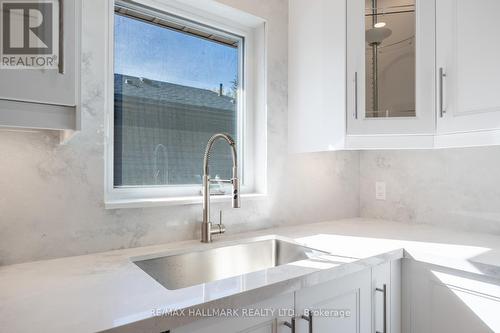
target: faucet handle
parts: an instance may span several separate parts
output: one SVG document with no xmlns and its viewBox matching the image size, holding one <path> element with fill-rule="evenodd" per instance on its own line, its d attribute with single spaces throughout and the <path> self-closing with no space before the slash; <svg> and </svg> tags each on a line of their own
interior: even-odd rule
<svg viewBox="0 0 500 333">
<path fill-rule="evenodd" d="M 220 234 L 225 233 L 225 227 L 222 222 L 222 210 L 219 210 L 219 221 L 217 234 L 218 233 Z"/>
</svg>

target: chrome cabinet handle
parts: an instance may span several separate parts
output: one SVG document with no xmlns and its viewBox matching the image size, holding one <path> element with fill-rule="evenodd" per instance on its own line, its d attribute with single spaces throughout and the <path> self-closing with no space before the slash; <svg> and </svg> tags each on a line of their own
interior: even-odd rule
<svg viewBox="0 0 500 333">
<path fill-rule="evenodd" d="M 357 119 L 358 119 L 358 74 L 359 73 L 355 72 L 354 79 L 355 90 L 354 93 L 355 97 L 354 110 L 354 118 Z"/>
<path fill-rule="evenodd" d="M 308 316 L 303 315 L 302 314 L 301 319 L 308 321 L 308 333 L 313 333 L 313 316 L 312 311 L 309 311 L 308 314 Z"/>
<path fill-rule="evenodd" d="M 296 318 L 292 317 L 290 322 L 285 321 L 283 324 L 285 325 L 283 326 L 289 327 L 291 329 L 291 333 L 295 333 L 296 329 L 295 331 L 296 324 L 295 326 L 295 319 Z"/>
<path fill-rule="evenodd" d="M 443 67 L 439 68 L 439 98 L 440 102 L 439 103 L 439 113 L 441 118 L 443 118 L 446 111 L 444 108 L 444 79 L 446 76 L 446 72 L 445 74 Z"/>
<path fill-rule="evenodd" d="M 374 289 L 378 292 L 382 292 L 383 296 L 383 330 L 382 332 L 378 331 L 375 332 L 378 333 L 388 333 L 387 330 L 387 286 L 388 285 L 384 284 L 382 289 L 380 288 L 378 288 Z"/>
<path fill-rule="evenodd" d="M 64 74 L 65 72 L 64 59 L 64 5 L 63 0 L 59 0 L 59 49 L 58 68 L 59 74 Z"/>
</svg>

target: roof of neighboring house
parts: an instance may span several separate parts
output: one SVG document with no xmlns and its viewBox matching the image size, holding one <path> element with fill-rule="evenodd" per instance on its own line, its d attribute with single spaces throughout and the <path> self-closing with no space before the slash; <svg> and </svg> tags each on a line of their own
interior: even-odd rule
<svg viewBox="0 0 500 333">
<path fill-rule="evenodd" d="M 158 81 L 119 74 L 115 74 L 114 84 L 115 83 L 114 91 L 116 95 L 154 100 L 155 104 L 159 102 L 164 103 L 173 103 L 193 106 L 197 107 L 224 110 L 235 112 L 235 103 L 234 98 L 227 96 L 221 96 L 217 93 L 209 90 L 196 88 L 160 81 Z"/>
</svg>

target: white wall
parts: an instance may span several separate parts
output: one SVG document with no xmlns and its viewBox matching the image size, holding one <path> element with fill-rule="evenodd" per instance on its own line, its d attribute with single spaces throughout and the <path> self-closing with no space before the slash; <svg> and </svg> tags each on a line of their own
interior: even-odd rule
<svg viewBox="0 0 500 333">
<path fill-rule="evenodd" d="M 45 132 L 18 132 L 0 131 L 0 265 L 49 258 L 161 243 L 198 237 L 201 207 L 197 205 L 140 209 L 106 210 L 103 203 L 104 183 L 104 96 L 105 27 L 104 18 L 106 0 L 84 0 L 83 73 L 83 131 L 66 146 L 60 146 L 55 135 Z M 305 223 L 357 216 L 359 211 L 359 154 L 355 152 L 323 153 L 287 156 L 287 23 L 288 15 L 287 0 L 220 0 L 225 3 L 265 18 L 268 22 L 268 153 L 269 198 L 259 201 L 243 201 L 241 210 L 231 210 L 229 202 L 219 205 L 226 208 L 225 217 L 228 233 L 287 224 Z"/>
<path fill-rule="evenodd" d="M 363 151 L 360 156 L 360 213 L 362 217 L 387 219 L 407 223 L 424 223 L 451 228 L 500 234 L 500 147 L 481 147 L 441 150 L 379 151 Z M 375 181 L 385 181 L 387 188 L 387 201 L 375 200 Z"/>
</svg>

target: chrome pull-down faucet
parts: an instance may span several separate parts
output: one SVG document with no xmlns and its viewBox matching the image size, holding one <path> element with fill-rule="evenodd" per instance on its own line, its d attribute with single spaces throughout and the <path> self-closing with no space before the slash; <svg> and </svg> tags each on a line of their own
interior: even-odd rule
<svg viewBox="0 0 500 333">
<path fill-rule="evenodd" d="M 221 234 L 226 231 L 221 218 L 220 223 L 215 225 L 210 222 L 210 182 L 223 182 L 232 184 L 232 208 L 240 208 L 240 193 L 238 173 L 237 157 L 236 144 L 233 138 L 229 135 L 225 133 L 219 133 L 212 136 L 209 140 L 206 147 L 204 156 L 203 169 L 203 214 L 201 226 L 201 242 L 208 243 L 212 241 L 212 235 L 217 234 Z M 209 163 L 211 150 L 215 142 L 220 139 L 225 141 L 230 145 L 232 153 L 232 178 L 228 180 L 211 179 L 209 173 Z"/>
</svg>

